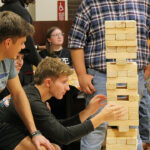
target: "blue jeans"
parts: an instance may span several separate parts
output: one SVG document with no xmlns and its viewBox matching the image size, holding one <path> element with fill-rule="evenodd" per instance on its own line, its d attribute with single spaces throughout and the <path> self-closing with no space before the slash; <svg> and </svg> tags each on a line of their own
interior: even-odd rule
<svg viewBox="0 0 150 150">
<path fill-rule="evenodd" d="M 103 123 L 103 124 L 96 128 L 94 131 L 87 135 L 81 138 L 81 144 L 80 149 L 83 150 L 101 150 L 102 144 L 105 138 L 105 136 L 107 129 L 107 123 Z M 96 90 L 96 92 L 92 95 L 86 95 L 86 105 L 87 105 L 92 97 L 98 94 L 101 94 L 106 95 L 106 82 L 107 78 L 105 73 L 102 73 L 97 71 L 93 69 L 89 69 L 87 70 L 88 74 L 90 74 L 94 76 L 93 80 L 93 84 Z M 139 94 L 142 95 L 144 90 L 144 74 L 141 70 L 141 72 L 139 72 Z M 142 142 L 139 136 L 138 137 L 138 146 L 137 150 L 143 150 L 142 146 Z M 97 113 L 100 111 L 101 111 L 102 108 L 101 108 Z"/>
<path fill-rule="evenodd" d="M 147 88 L 145 87 L 143 92 L 143 96 L 140 101 L 139 110 L 139 122 L 140 120 L 139 128 L 140 136 L 143 142 L 148 143 L 150 143 L 150 97 L 147 91 Z"/>
</svg>

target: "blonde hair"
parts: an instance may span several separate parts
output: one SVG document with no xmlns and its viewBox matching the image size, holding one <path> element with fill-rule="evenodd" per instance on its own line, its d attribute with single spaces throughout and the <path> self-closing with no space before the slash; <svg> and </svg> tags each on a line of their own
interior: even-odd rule
<svg viewBox="0 0 150 150">
<path fill-rule="evenodd" d="M 41 61 L 37 67 L 35 72 L 34 79 L 34 83 L 40 85 L 44 80 L 45 79 L 48 77 L 52 78 L 54 80 L 61 76 L 61 75 L 65 75 L 68 76 L 72 74 L 73 72 L 71 68 L 66 64 L 63 62 L 58 58 L 47 57 Z"/>
</svg>

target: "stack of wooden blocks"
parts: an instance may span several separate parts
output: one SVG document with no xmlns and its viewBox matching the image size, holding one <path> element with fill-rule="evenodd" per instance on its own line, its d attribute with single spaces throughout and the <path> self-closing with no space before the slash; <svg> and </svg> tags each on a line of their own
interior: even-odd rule
<svg viewBox="0 0 150 150">
<path fill-rule="evenodd" d="M 115 59 L 115 62 L 107 62 L 107 86 L 106 84 L 107 92 L 107 100 L 109 104 L 114 104 L 121 105 L 125 106 L 127 110 L 127 114 L 123 117 L 116 121 L 109 122 L 108 124 L 109 126 L 107 131 L 106 146 L 106 150 L 137 150 L 137 129 L 130 128 L 130 126 L 139 126 L 139 112 L 138 114 L 139 106 L 138 83 L 138 79 L 137 64 L 134 62 L 129 62 L 128 59 L 136 59 L 137 55 L 137 42 L 136 38 L 137 30 L 135 21 L 105 21 L 105 28 L 106 34 L 105 32 L 106 48 L 106 59 Z M 114 128 L 114 126 L 118 128 Z"/>
</svg>

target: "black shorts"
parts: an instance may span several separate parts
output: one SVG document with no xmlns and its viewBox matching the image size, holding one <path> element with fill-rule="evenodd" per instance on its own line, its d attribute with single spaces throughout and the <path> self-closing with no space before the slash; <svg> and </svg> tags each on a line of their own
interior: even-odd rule
<svg viewBox="0 0 150 150">
<path fill-rule="evenodd" d="M 1 123 L 0 121 L 0 150 L 12 150 L 27 136 L 28 136 L 26 132 L 24 132 L 21 130 L 20 130 L 14 126 L 10 124 L 6 123 Z"/>
</svg>

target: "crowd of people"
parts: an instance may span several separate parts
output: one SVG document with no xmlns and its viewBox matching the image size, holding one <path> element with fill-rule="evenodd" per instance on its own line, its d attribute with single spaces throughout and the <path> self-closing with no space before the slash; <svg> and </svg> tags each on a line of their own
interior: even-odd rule
<svg viewBox="0 0 150 150">
<path fill-rule="evenodd" d="M 107 128 L 107 122 L 116 120 L 124 116 L 127 111 L 125 107 L 120 105 L 111 105 L 107 104 L 106 89 L 106 61 L 105 52 L 106 48 L 105 43 L 105 26 L 104 24 L 106 20 L 136 20 L 137 24 L 137 40 L 138 44 L 136 61 L 138 65 L 138 90 L 140 97 L 139 113 L 140 119 L 137 150 L 143 150 L 143 144 L 150 143 L 150 97 L 147 91 L 145 80 L 150 76 L 150 55 L 149 48 L 147 44 L 147 39 L 149 38 L 150 22 L 150 0 L 139 1 L 125 0 L 106 0 L 102 1 L 86 0 L 82 0 L 71 28 L 68 40 L 68 48 L 63 47 L 65 33 L 59 27 L 55 26 L 48 28 L 46 35 L 45 48 L 38 53 L 32 37 L 34 31 L 33 22 L 31 16 L 26 8 L 30 3 L 34 3 L 36 0 L 0 0 L 4 3 L 0 10 L 0 99 L 0 150 L 23 150 L 27 149 L 34 150 L 58 150 L 62 149 L 62 145 L 67 145 L 77 140 L 81 139 L 80 150 L 100 150 L 104 141 Z M 78 114 L 68 118 L 61 118 L 59 115 L 53 116 L 58 109 L 58 103 L 66 100 L 67 93 L 75 91 L 77 96 L 78 91 L 68 84 L 68 78 L 73 72 L 72 68 L 74 68 L 77 74 L 80 86 L 80 90 L 85 94 L 86 105 L 85 109 Z M 37 66 L 35 72 L 33 70 L 33 65 Z M 60 107 L 64 110 L 64 102 Z M 58 120 L 59 117 L 64 120 Z"/>
</svg>

